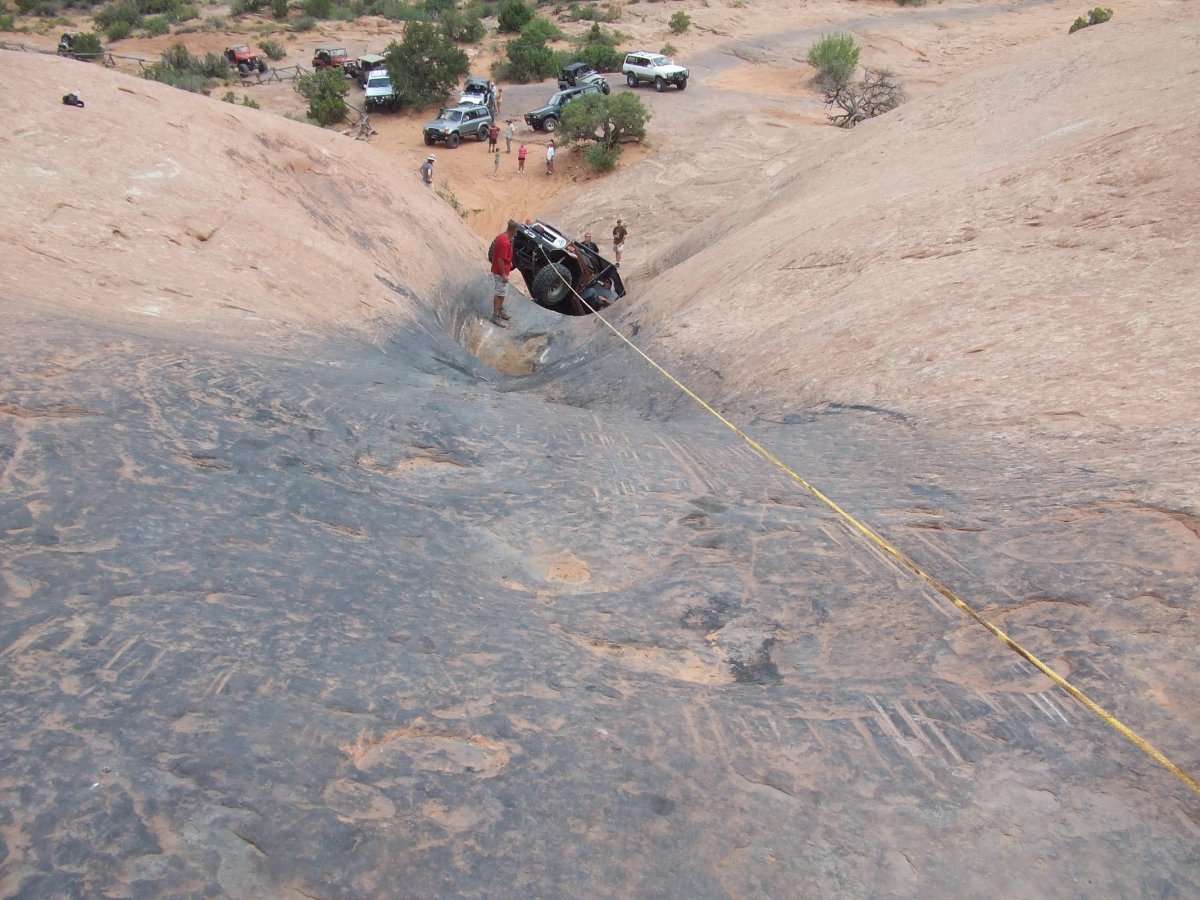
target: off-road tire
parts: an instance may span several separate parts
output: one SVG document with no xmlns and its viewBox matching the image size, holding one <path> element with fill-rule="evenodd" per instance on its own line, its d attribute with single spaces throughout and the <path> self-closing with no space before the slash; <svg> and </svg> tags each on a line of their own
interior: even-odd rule
<svg viewBox="0 0 1200 900">
<path fill-rule="evenodd" d="M 678 90 L 682 91 L 686 89 L 687 83 L 687 79 L 686 78 L 679 80 L 677 84 Z"/>
<path fill-rule="evenodd" d="M 239 73 L 243 76 L 249 74 L 250 69 L 248 64 L 245 62 L 239 62 L 237 65 L 237 69 Z"/>
<path fill-rule="evenodd" d="M 436 142 L 434 138 L 427 134 L 424 134 L 424 142 L 426 145 L 433 146 Z"/>
<path fill-rule="evenodd" d="M 638 79 L 635 73 L 629 72 L 626 77 L 627 85 L 631 88 L 636 88 L 638 85 Z"/>
<path fill-rule="evenodd" d="M 557 117 L 549 116 L 542 121 L 541 130 L 547 133 L 552 133 L 556 131 L 558 123 Z"/>
<path fill-rule="evenodd" d="M 550 306 L 555 306 L 563 302 L 571 293 L 573 278 L 570 269 L 562 263 L 550 263 L 538 271 L 534 278 L 531 290 L 534 299 L 539 303 Z"/>
<path fill-rule="evenodd" d="M 267 66 L 265 62 L 260 59 L 257 64 L 257 69 L 260 74 L 266 73 L 267 69 Z"/>
<path fill-rule="evenodd" d="M 654 86 L 656 91 L 661 92 L 665 91 L 667 84 L 665 80 L 660 76 L 656 76 L 654 82 Z"/>
<path fill-rule="evenodd" d="M 603 82 L 601 86 L 602 93 L 606 96 L 610 94 L 611 89 L 607 82 Z"/>
<path fill-rule="evenodd" d="M 481 143 L 487 140 L 489 131 L 488 126 L 481 126 L 479 130 L 476 133 L 477 142 Z"/>
<path fill-rule="evenodd" d="M 452 132 L 446 139 L 446 143 L 449 148 L 453 149 L 458 147 L 461 139 L 460 135 L 456 132 Z"/>
</svg>

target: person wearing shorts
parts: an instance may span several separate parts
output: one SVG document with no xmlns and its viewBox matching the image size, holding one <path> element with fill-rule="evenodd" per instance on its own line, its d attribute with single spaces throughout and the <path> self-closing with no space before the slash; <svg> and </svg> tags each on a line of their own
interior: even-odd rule
<svg viewBox="0 0 1200 900">
<path fill-rule="evenodd" d="M 613 237 L 614 260 L 617 267 L 619 268 L 628 232 L 626 228 L 623 224 L 622 219 L 618 218 L 612 232 Z"/>
<path fill-rule="evenodd" d="M 512 269 L 512 239 L 515 235 L 519 226 L 515 220 L 508 219 L 506 231 L 497 236 L 493 245 L 491 268 L 494 287 L 493 294 L 493 310 L 492 323 L 501 328 L 506 327 L 510 316 L 503 308 L 508 289 L 508 277 Z"/>
</svg>

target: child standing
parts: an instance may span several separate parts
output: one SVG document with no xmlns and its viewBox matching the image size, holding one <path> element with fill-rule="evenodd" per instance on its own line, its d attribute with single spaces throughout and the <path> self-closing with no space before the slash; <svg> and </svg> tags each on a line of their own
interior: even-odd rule
<svg viewBox="0 0 1200 900">
<path fill-rule="evenodd" d="M 498 173 L 500 162 L 500 152 L 497 146 L 494 152 L 493 159 L 493 173 L 492 177 L 498 177 Z"/>
<path fill-rule="evenodd" d="M 525 174 L 525 163 L 528 151 L 526 145 L 523 141 L 518 148 L 518 174 Z"/>
</svg>

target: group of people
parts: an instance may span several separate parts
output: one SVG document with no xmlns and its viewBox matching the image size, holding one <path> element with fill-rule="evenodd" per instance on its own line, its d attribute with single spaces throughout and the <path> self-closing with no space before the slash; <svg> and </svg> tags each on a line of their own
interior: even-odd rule
<svg viewBox="0 0 1200 900">
<path fill-rule="evenodd" d="M 505 230 L 494 239 L 490 253 L 491 263 L 491 275 L 493 282 L 493 314 L 490 321 L 498 327 L 506 328 L 511 317 L 503 307 L 508 294 L 509 278 L 513 268 L 513 256 L 512 241 L 521 225 L 514 219 L 509 219 Z M 629 230 L 624 226 L 622 218 L 618 218 L 612 230 L 614 261 L 618 269 Z M 586 231 L 583 240 L 577 243 L 598 254 L 598 246 L 593 242 L 591 231 Z M 526 225 L 531 224 L 527 218 Z"/>
</svg>

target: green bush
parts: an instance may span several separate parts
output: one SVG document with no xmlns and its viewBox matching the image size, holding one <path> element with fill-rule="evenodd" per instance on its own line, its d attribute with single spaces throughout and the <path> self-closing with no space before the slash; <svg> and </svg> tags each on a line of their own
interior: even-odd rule
<svg viewBox="0 0 1200 900">
<path fill-rule="evenodd" d="M 348 90 L 347 80 L 340 69 L 328 68 L 300 75 L 297 80 L 296 89 L 309 103 L 308 116 L 322 126 L 328 126 L 344 120 L 348 109 L 343 98 Z"/>
<path fill-rule="evenodd" d="M 15 26 L 15 19 L 13 14 L 4 13 L 6 14 L 0 14 L 0 31 L 10 32 L 14 30 Z"/>
<path fill-rule="evenodd" d="M 185 22 L 199 18 L 199 11 L 197 7 L 189 5 L 181 5 L 175 9 L 173 15 L 176 22 Z"/>
<path fill-rule="evenodd" d="M 222 102 L 233 104 L 237 103 L 236 102 L 236 96 L 234 91 L 229 90 L 220 98 Z"/>
<path fill-rule="evenodd" d="M 644 140 L 649 113 L 638 96 L 630 91 L 607 95 L 598 93 L 581 96 L 564 108 L 559 126 L 560 133 L 569 141 L 589 141 L 617 151 L 622 140 Z"/>
<path fill-rule="evenodd" d="M 259 109 L 260 105 L 248 95 L 243 95 L 242 106 L 255 109 Z"/>
<path fill-rule="evenodd" d="M 685 12 L 681 10 L 675 12 L 671 17 L 669 21 L 669 26 L 672 32 L 676 34 L 681 34 L 687 31 L 691 23 L 691 17 Z"/>
<path fill-rule="evenodd" d="M 483 39 L 486 33 L 486 27 L 480 17 L 476 13 L 460 12 L 454 8 L 440 14 L 440 27 L 444 36 L 456 43 L 475 43 Z"/>
<path fill-rule="evenodd" d="M 602 11 L 595 2 L 573 6 L 569 14 L 569 18 L 574 21 L 613 22 L 620 18 L 620 7 L 612 6 Z"/>
<path fill-rule="evenodd" d="M 520 37 L 531 42 L 543 43 L 561 38 L 563 34 L 555 24 L 547 19 L 535 17 L 525 24 L 520 31 Z"/>
<path fill-rule="evenodd" d="M 287 19 L 290 11 L 288 0 L 272 0 L 272 16 L 278 21 L 282 21 Z"/>
<path fill-rule="evenodd" d="M 608 172 L 615 169 L 621 153 L 621 147 L 609 147 L 602 144 L 593 144 L 584 148 L 582 154 L 585 162 L 594 172 Z"/>
<path fill-rule="evenodd" d="M 103 54 L 104 50 L 100 37 L 94 32 L 81 33 L 76 39 L 73 49 L 73 55 L 86 60 L 92 60 L 100 58 Z"/>
<path fill-rule="evenodd" d="M 269 39 L 258 42 L 258 47 L 267 58 L 273 61 L 277 61 L 283 59 L 286 55 L 287 51 L 281 44 L 274 40 Z"/>
<path fill-rule="evenodd" d="M 112 22 L 105 30 L 105 37 L 109 43 L 116 42 L 125 38 L 129 37 L 133 30 L 132 26 L 127 22 L 123 20 Z"/>
<path fill-rule="evenodd" d="M 498 30 L 503 33 L 520 33 L 524 27 L 535 15 L 535 9 L 521 0 L 502 0 L 497 11 L 497 18 Z"/>
<path fill-rule="evenodd" d="M 317 21 L 310 16 L 302 16 L 293 23 L 290 30 L 294 32 L 305 32 L 314 30 L 317 26 Z"/>
<path fill-rule="evenodd" d="M 427 106 L 441 103 L 458 83 L 469 71 L 469 63 L 466 53 L 459 49 L 431 23 L 410 21 L 405 25 L 403 39 L 399 44 L 393 42 L 386 51 L 388 73 L 398 101 L 402 106 Z"/>
<path fill-rule="evenodd" d="M 818 70 L 818 78 L 827 85 L 843 85 L 849 82 L 857 68 L 860 52 L 853 36 L 845 33 L 832 33 L 823 37 L 809 48 L 806 61 Z"/>
<path fill-rule="evenodd" d="M 160 36 L 170 32 L 170 23 L 165 15 L 159 15 L 144 19 L 142 24 L 148 35 L 153 36 Z"/>
<path fill-rule="evenodd" d="M 522 38 L 517 38 L 506 43 L 507 62 L 497 62 L 492 70 L 497 80 L 519 82 L 539 81 L 554 75 L 565 61 L 562 56 L 540 42 L 532 42 Z"/>
<path fill-rule="evenodd" d="M 1091 10 L 1088 15 L 1089 25 L 1093 25 L 1103 23 L 1109 21 L 1113 15 L 1113 10 L 1109 8 L 1096 7 Z"/>
<path fill-rule="evenodd" d="M 661 54 L 668 57 L 673 57 L 677 52 L 677 48 L 671 43 L 667 42 L 660 50 Z"/>
<path fill-rule="evenodd" d="M 1077 31 L 1089 26 L 1088 20 L 1080 15 L 1069 28 L 1069 34 L 1075 33 Z"/>
<path fill-rule="evenodd" d="M 165 51 L 159 61 L 151 65 L 144 74 L 146 78 L 168 84 L 181 89 L 193 92 L 204 92 L 217 83 L 227 81 L 232 73 L 224 57 L 211 52 L 202 57 L 193 56 L 182 43 L 177 43 Z"/>
</svg>

